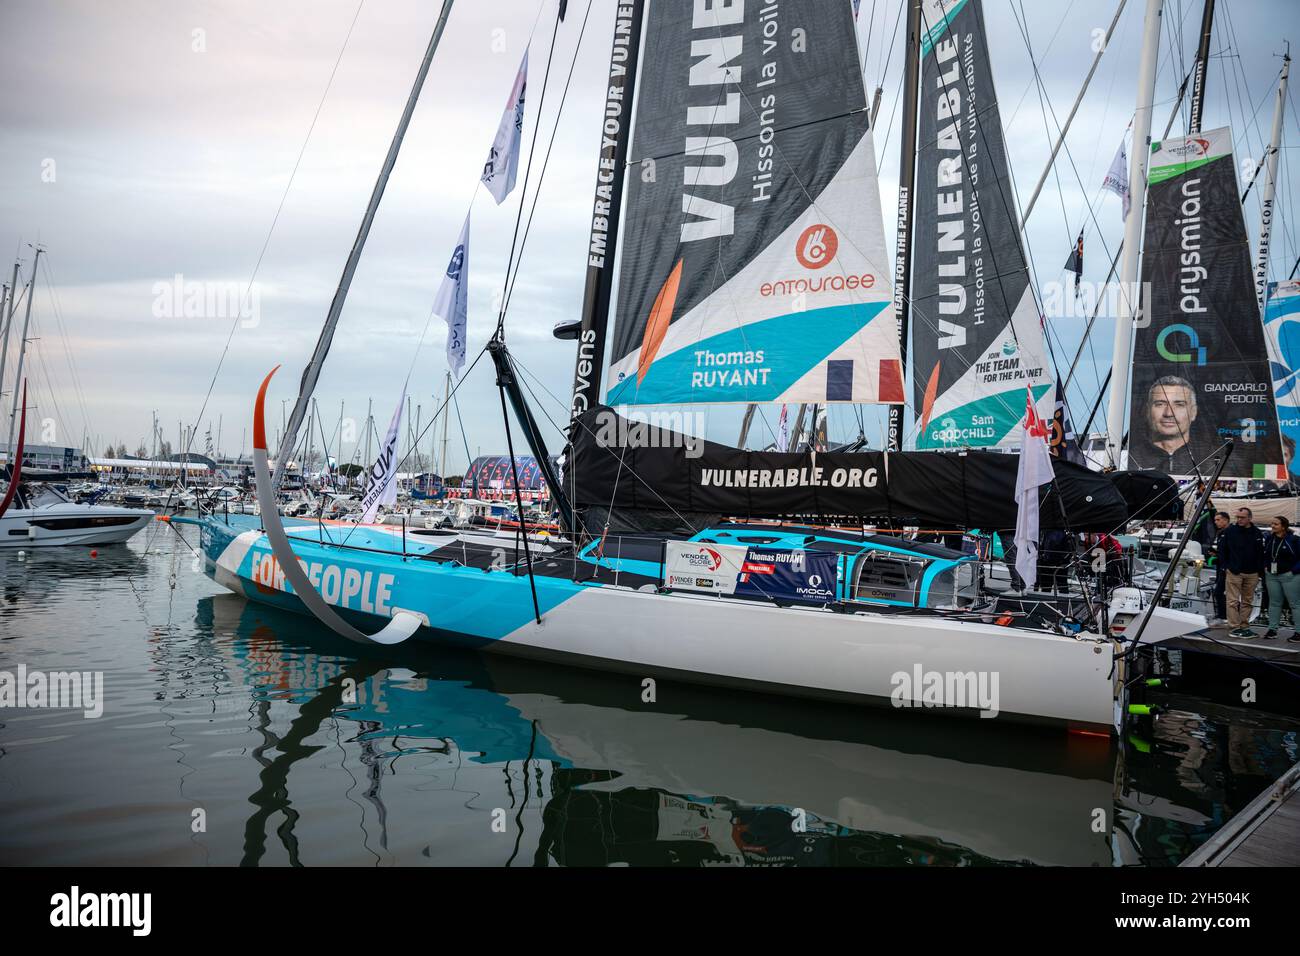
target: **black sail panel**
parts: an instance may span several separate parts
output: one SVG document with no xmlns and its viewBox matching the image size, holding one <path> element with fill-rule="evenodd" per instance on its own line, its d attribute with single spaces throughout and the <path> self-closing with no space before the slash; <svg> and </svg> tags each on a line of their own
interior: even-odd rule
<svg viewBox="0 0 1300 956">
<path fill-rule="evenodd" d="M 992 452 L 854 452 L 790 453 L 750 452 L 623 418 L 607 407 L 595 407 L 576 422 L 569 460 L 576 507 L 680 517 L 688 525 L 694 516 L 749 518 L 827 517 L 861 521 L 894 527 L 914 525 L 930 529 L 1008 529 L 1015 526 L 1017 455 Z M 1130 517 L 1125 497 L 1106 475 L 1054 458 L 1055 481 L 1041 489 L 1041 527 L 1083 531 L 1117 531 Z"/>
<path fill-rule="evenodd" d="M 1144 315 L 1135 328 L 1128 465 L 1178 475 L 1199 474 L 1226 440 L 1235 442 L 1223 473 L 1224 477 L 1285 478 L 1285 472 L 1265 334 L 1254 293 L 1253 275 L 1229 128 L 1159 142 L 1152 145 L 1143 263 Z"/>
<path fill-rule="evenodd" d="M 917 415 L 917 449 L 971 448 L 1018 445 L 1028 389 L 1032 389 L 1040 417 L 1052 418 L 1053 379 L 1045 351 L 1040 317 L 1019 235 L 1019 224 L 980 0 L 922 0 L 921 78 L 914 208 L 911 345 L 913 402 Z"/>
<path fill-rule="evenodd" d="M 698 404 L 740 402 L 902 402 L 903 384 L 892 298 L 892 262 L 885 246 L 876 166 L 851 7 L 847 0 L 794 4 L 777 0 L 649 3 L 619 247 L 619 287 L 610 342 L 607 400 L 610 404 Z"/>
</svg>

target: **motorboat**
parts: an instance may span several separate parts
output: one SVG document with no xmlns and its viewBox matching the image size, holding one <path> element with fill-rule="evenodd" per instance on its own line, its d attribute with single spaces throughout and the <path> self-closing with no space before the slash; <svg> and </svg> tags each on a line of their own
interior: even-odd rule
<svg viewBox="0 0 1300 956">
<path fill-rule="evenodd" d="M 52 485 L 44 482 L 21 482 L 12 505 L 0 517 L 0 548 L 20 549 L 69 545 L 98 546 L 125 542 L 156 517 L 152 510 L 95 504 L 78 504 Z"/>
</svg>

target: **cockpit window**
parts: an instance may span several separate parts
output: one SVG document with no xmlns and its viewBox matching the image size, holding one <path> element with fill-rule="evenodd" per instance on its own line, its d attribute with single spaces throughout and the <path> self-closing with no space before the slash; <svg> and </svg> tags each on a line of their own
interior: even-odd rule
<svg viewBox="0 0 1300 956">
<path fill-rule="evenodd" d="M 855 601 L 878 601 L 901 602 L 916 606 L 922 578 L 929 561 L 920 557 L 884 551 L 868 551 L 861 556 L 856 563 L 854 572 L 853 593 Z"/>
</svg>

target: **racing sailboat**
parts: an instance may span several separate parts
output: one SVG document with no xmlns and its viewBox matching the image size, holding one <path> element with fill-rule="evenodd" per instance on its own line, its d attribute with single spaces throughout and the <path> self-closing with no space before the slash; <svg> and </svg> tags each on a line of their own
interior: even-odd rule
<svg viewBox="0 0 1300 956">
<path fill-rule="evenodd" d="M 1066 607 L 985 597 L 974 557 L 865 527 L 1010 527 L 1016 523 L 1016 457 L 990 452 L 746 452 L 629 419 L 609 406 L 690 402 L 901 403 L 904 391 L 871 128 L 848 1 L 802 8 L 796 25 L 778 2 L 705 6 L 632 1 L 616 10 L 581 321 L 566 331 L 579 341 L 571 421 L 562 477 L 552 467 L 501 329 L 487 347 L 502 390 L 549 485 L 569 538 L 544 545 L 521 533 L 513 548 L 477 533 L 283 520 L 276 510 L 263 417 L 269 375 L 256 397 L 254 445 L 261 518 L 211 515 L 199 521 L 206 569 L 219 583 L 251 599 L 310 613 L 351 640 L 393 643 L 412 637 L 647 676 L 666 674 L 696 682 L 1118 732 L 1135 685 L 1135 644 L 1162 641 L 1203 625 L 1201 617 L 1157 607 L 1133 589 Z M 1111 479 L 1059 460 L 1040 494 L 1043 526 L 1103 531 L 1125 524 L 1133 510 Z M 342 297 L 420 86 L 418 79 L 340 287 Z M 306 407 L 342 305 L 337 295 L 298 399 Z M 908 38 L 937 62 L 957 42 L 948 21 L 942 31 Z M 447 0 L 420 75 L 426 71 L 452 3 Z M 620 277 L 617 309 L 612 307 L 615 264 Z M 1019 309 L 1025 293 L 1008 288 Z"/>
</svg>

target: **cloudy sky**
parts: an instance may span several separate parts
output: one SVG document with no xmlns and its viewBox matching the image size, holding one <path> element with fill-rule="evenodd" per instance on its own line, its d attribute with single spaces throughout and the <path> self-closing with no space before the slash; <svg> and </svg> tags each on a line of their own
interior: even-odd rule
<svg viewBox="0 0 1300 956">
<path fill-rule="evenodd" d="M 218 434 L 225 452 L 248 451 L 253 396 L 264 373 L 283 362 L 267 408 L 273 431 L 316 339 L 440 5 L 436 0 L 3 0 L 0 4 L 0 132 L 0 250 L 6 283 L 16 255 L 27 277 L 35 242 L 49 250 L 38 277 L 28 363 L 36 418 L 50 420 L 55 444 L 148 445 L 153 413 L 174 445 L 181 421 Z M 342 416 L 360 441 L 369 399 L 382 432 L 411 368 L 410 393 L 426 425 L 442 387 L 444 326 L 435 320 L 420 346 L 440 276 L 472 200 L 470 358 L 492 332 L 522 188 L 499 207 L 475 184 L 523 51 L 532 43 L 526 142 L 540 122 L 539 155 L 557 130 L 508 317 L 508 338 L 521 365 L 562 401 L 570 388 L 574 347 L 549 335 L 554 322 L 577 316 L 581 301 L 587 220 L 614 0 L 594 0 L 579 44 L 587 0 L 574 0 L 558 34 L 545 102 L 538 112 L 558 0 L 463 0 L 457 3 L 381 208 L 316 395 L 330 441 Z M 1022 203 L 1032 189 L 1093 56 L 1093 32 L 1106 28 L 1119 0 L 985 0 L 1003 126 Z M 1101 281 L 1121 232 L 1118 198 L 1097 190 L 1132 111 L 1144 2 L 1130 0 L 1025 234 L 1038 285 L 1065 279 L 1061 266 L 1082 223 L 1089 222 L 1086 278 Z M 1263 155 L 1283 38 L 1300 39 L 1300 8 L 1291 0 L 1220 0 L 1204 126 L 1233 125 L 1239 161 Z M 884 87 L 876 137 L 886 234 L 892 237 L 897 183 L 901 0 L 863 0 L 859 30 L 867 88 Z M 459 392 L 464 429 L 452 418 L 449 474 L 463 470 L 467 453 L 505 451 L 493 375 L 481 364 Z M 1201 6 L 1189 0 L 1168 0 L 1157 97 L 1158 133 L 1194 50 Z M 1274 275 L 1288 273 L 1300 250 L 1293 216 L 1298 154 L 1291 145 L 1282 152 L 1281 228 L 1275 234 Z M 1076 419 L 1085 417 L 1109 362 L 1111 327 L 1102 321 L 1070 392 Z M 1083 319 L 1054 319 L 1050 336 L 1057 363 L 1067 367 L 1081 338 Z M 199 316 L 169 308 L 176 277 L 215 290 Z M 221 291 L 245 289 L 255 277 L 257 322 L 242 321 Z M 733 440 L 739 409 L 710 414 L 710 437 Z M 835 408 L 832 436 L 857 434 L 858 420 L 850 408 Z M 560 94 L 572 61 L 574 81 L 556 126 Z M 866 436 L 879 443 L 880 416 L 868 409 Z M 1300 143 L 1293 91 L 1287 143 Z M 563 407 L 542 395 L 542 411 L 559 418 Z M 1258 228 L 1254 196 L 1245 208 L 1248 229 Z"/>
</svg>

